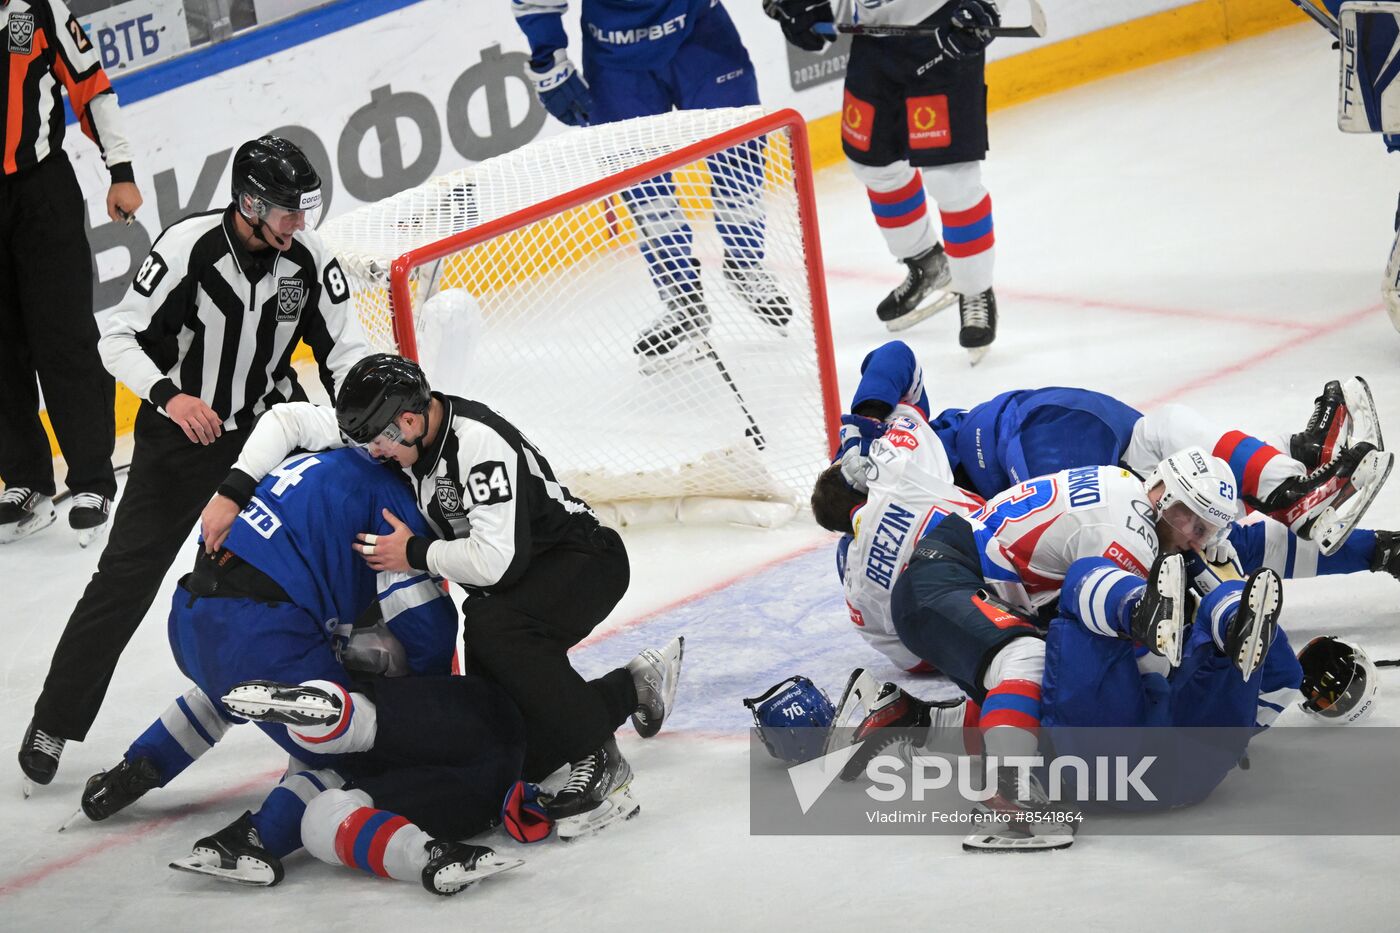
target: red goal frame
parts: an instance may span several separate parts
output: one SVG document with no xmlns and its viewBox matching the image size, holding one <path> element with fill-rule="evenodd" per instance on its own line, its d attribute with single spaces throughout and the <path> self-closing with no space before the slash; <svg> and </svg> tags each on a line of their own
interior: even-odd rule
<svg viewBox="0 0 1400 933">
<path fill-rule="evenodd" d="M 834 456 L 838 443 L 840 412 L 836 375 L 806 122 L 796 110 L 782 109 L 633 168 L 400 255 L 391 265 L 390 294 L 394 333 L 401 354 L 418 359 L 409 279 L 416 269 L 496 237 L 507 234 L 548 217 L 616 193 L 655 176 L 681 168 L 723 150 L 785 128 L 790 134 L 799 223 L 807 244 L 806 265 L 823 405 L 830 454 Z"/>
</svg>

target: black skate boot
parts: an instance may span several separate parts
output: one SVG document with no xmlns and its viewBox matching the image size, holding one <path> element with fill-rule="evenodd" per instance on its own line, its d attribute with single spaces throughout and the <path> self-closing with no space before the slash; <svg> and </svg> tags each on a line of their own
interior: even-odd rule
<svg viewBox="0 0 1400 933">
<path fill-rule="evenodd" d="M 81 811 L 93 822 L 102 821 L 133 803 L 149 791 L 161 785 L 162 776 L 150 759 L 143 757 L 132 760 L 124 760 L 112 769 L 94 775 L 88 779 L 81 800 Z"/>
<path fill-rule="evenodd" d="M 1247 681 L 1258 668 L 1271 646 L 1277 630 L 1277 619 L 1282 606 L 1281 581 L 1276 571 L 1262 567 L 1250 574 L 1243 591 L 1237 611 L 1223 633 L 1218 633 L 1217 642 Z"/>
<path fill-rule="evenodd" d="M 0 544 L 12 543 L 46 528 L 56 520 L 56 514 L 51 497 L 27 487 L 13 486 L 0 491 Z"/>
<path fill-rule="evenodd" d="M 1046 851 L 1068 848 L 1074 841 L 1078 815 L 1056 806 L 1049 800 L 1039 780 L 1032 774 L 1022 781 L 1019 769 L 1004 766 L 997 768 L 997 793 L 987 800 L 977 804 L 975 810 L 991 821 L 988 829 L 970 834 L 962 840 L 964 850 L 974 852 Z"/>
<path fill-rule="evenodd" d="M 322 725 L 339 717 L 342 711 L 342 699 L 318 687 L 269 681 L 254 680 L 237 684 L 220 700 L 230 712 L 253 721 L 276 723 L 301 727 Z"/>
<path fill-rule="evenodd" d="M 1394 456 L 1392 452 L 1377 449 L 1368 441 L 1344 449 L 1329 462 L 1302 477 L 1292 477 L 1279 484 L 1265 500 L 1245 496 L 1249 505 L 1286 525 L 1300 537 L 1314 542 L 1324 556 L 1334 553 L 1348 537 L 1380 490 L 1392 467 Z"/>
<path fill-rule="evenodd" d="M 460 842 L 432 840 L 424 846 L 430 858 L 422 873 L 422 883 L 427 890 L 437 895 L 450 896 L 481 879 L 524 865 L 524 860 L 499 856 L 490 847 L 471 845 Z"/>
<path fill-rule="evenodd" d="M 970 352 L 973 364 L 979 361 L 995 339 L 997 327 L 997 306 L 994 291 L 990 288 L 980 294 L 959 296 L 960 305 L 961 327 L 959 333 L 959 344 Z"/>
<path fill-rule="evenodd" d="M 684 651 L 684 637 L 677 637 L 661 650 L 647 649 L 628 663 L 627 669 L 632 676 L 638 699 L 638 706 L 631 719 L 640 737 L 649 738 L 659 733 L 663 723 L 673 708 Z"/>
<path fill-rule="evenodd" d="M 1291 436 L 1289 444 L 1291 456 L 1306 466 L 1309 472 L 1332 460 L 1340 448 L 1346 443 L 1350 423 L 1340 381 L 1333 380 L 1326 383 L 1322 392 L 1315 400 L 1313 412 L 1303 432 Z"/>
<path fill-rule="evenodd" d="M 98 493 L 77 493 L 73 496 L 69 514 L 69 525 L 77 534 L 80 547 L 87 548 L 107 530 L 111 501 Z"/>
<path fill-rule="evenodd" d="M 780 330 L 785 328 L 792 315 L 790 300 L 771 273 L 756 262 L 744 262 L 726 256 L 722 265 L 724 279 L 746 305 L 750 311 L 766 323 Z"/>
<path fill-rule="evenodd" d="M 18 758 L 19 764 L 28 781 L 41 785 L 48 785 L 55 775 L 67 740 L 50 734 L 38 729 L 32 720 L 24 736 Z"/>
<path fill-rule="evenodd" d="M 1143 595 L 1131 614 L 1130 625 L 1130 638 L 1156 655 L 1164 657 L 1173 669 L 1180 664 L 1184 643 L 1185 628 L 1193 608 L 1189 593 L 1189 582 L 1182 554 L 1159 556 L 1152 565 Z"/>
<path fill-rule="evenodd" d="M 871 761 L 882 754 L 889 754 L 910 762 L 916 747 L 928 747 L 933 731 L 961 730 L 967 706 L 964 699 L 931 702 L 912 696 L 893 683 L 885 682 L 868 702 L 868 709 L 846 736 L 835 731 L 827 746 L 828 754 L 840 747 L 861 743 L 859 749 L 843 767 L 839 776 L 842 781 L 854 781 L 862 775 Z M 864 705 L 875 681 L 859 668 L 851 677 L 834 721 L 835 730 L 844 728 L 854 706 L 850 699 L 858 695 L 857 703 Z"/>
<path fill-rule="evenodd" d="M 1376 542 L 1369 568 L 1373 572 L 1387 572 L 1400 581 L 1400 532 L 1383 531 L 1379 530 L 1376 533 Z"/>
<path fill-rule="evenodd" d="M 640 368 L 645 375 L 660 370 L 667 365 L 699 358 L 703 351 L 699 344 L 704 342 L 712 323 L 712 317 L 697 284 L 685 290 L 677 290 L 667 301 L 668 311 L 642 331 L 634 345 L 633 351 L 639 359 Z"/>
<path fill-rule="evenodd" d="M 876 316 L 892 331 L 904 330 L 946 308 L 956 300 L 956 295 L 946 291 L 951 279 L 947 258 L 942 243 L 935 243 L 930 249 L 913 257 L 902 260 L 908 268 L 905 280 L 879 303 Z"/>
<path fill-rule="evenodd" d="M 632 774 L 630 766 L 619 752 L 615 739 L 610 738 L 599 750 L 575 763 L 564 787 L 544 801 L 546 812 L 554 820 L 560 838 L 566 840 L 597 831 L 611 824 L 634 816 L 639 810 L 639 804 L 631 797 L 629 787 Z"/>
<path fill-rule="evenodd" d="M 196 842 L 191 856 L 169 864 L 172 869 L 204 875 L 235 883 L 254 886 L 274 886 L 284 878 L 284 870 L 279 858 L 271 854 L 263 847 L 258 833 L 251 820 L 251 813 L 245 811 L 241 817 L 220 831 Z"/>
</svg>

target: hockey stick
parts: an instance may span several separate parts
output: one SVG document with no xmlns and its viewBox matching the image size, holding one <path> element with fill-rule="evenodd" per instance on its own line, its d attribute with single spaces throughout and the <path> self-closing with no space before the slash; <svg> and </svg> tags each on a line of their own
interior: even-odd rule
<svg viewBox="0 0 1400 933">
<path fill-rule="evenodd" d="M 745 436 L 752 440 L 755 446 L 760 452 L 766 448 L 766 440 L 759 426 L 748 408 L 742 393 L 715 349 L 708 339 L 701 341 L 703 345 L 705 354 L 713 363 L 726 385 L 732 390 L 740 408 L 748 423 L 748 427 L 745 431 Z"/>
<path fill-rule="evenodd" d="M 1317 7 L 1309 0 L 1291 0 L 1291 2 L 1319 25 L 1328 30 L 1334 38 L 1340 39 L 1340 25 L 1325 12 Z"/>
<path fill-rule="evenodd" d="M 813 26 L 811 31 L 817 34 L 833 37 L 838 34 L 861 35 L 879 37 L 931 36 L 940 31 L 939 27 L 924 25 L 870 25 L 851 23 L 818 23 Z M 1043 10 L 1036 0 L 1029 0 L 1031 19 L 1029 25 L 1008 27 L 1004 26 L 983 28 L 975 30 L 993 37 L 1013 37 L 1040 38 L 1046 35 L 1046 20 Z"/>
</svg>

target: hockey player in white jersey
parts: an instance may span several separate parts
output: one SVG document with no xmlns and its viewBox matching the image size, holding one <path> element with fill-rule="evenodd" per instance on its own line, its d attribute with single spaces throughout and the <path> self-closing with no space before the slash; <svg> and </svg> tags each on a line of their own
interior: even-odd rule
<svg viewBox="0 0 1400 933">
<path fill-rule="evenodd" d="M 988 148 L 984 50 L 992 38 L 985 30 L 1000 24 L 1000 14 L 993 0 L 855 0 L 851 14 L 860 24 L 923 25 L 936 29 L 933 37 L 853 37 L 845 81 L 841 128 L 843 149 L 856 177 L 867 187 L 872 213 L 891 253 L 908 267 L 905 280 L 877 306 L 877 316 L 892 331 L 905 329 L 958 300 L 961 317 L 959 344 L 970 351 L 974 364 L 996 338 L 997 306 L 992 287 L 995 239 L 990 195 L 982 182 L 980 167 Z M 825 0 L 768 0 L 764 9 L 781 24 L 787 40 L 800 47 L 818 51 L 828 39 L 813 32 L 812 26 L 834 20 L 832 4 Z M 934 234 L 927 202 L 930 195 L 941 215 L 943 243 Z"/>
</svg>

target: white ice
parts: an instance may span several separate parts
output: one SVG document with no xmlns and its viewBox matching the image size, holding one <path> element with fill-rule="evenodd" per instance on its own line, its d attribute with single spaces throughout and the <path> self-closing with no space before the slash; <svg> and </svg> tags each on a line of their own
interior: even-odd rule
<svg viewBox="0 0 1400 933">
<path fill-rule="evenodd" d="M 635 770 L 641 817 L 590 839 L 518 850 L 528 865 L 450 900 L 294 856 L 280 888 L 250 891 L 171 872 L 165 863 L 257 801 L 284 759 L 252 729 L 239 730 L 183 777 L 107 823 L 54 831 L 74 809 L 85 777 L 107 766 L 184 685 L 167 649 L 162 608 L 179 566 L 126 652 L 89 741 L 69 747 L 56 781 L 25 802 L 12 758 L 0 796 L 0 925 L 9 930 L 466 929 L 859 929 L 1206 930 L 1393 929 L 1400 898 L 1394 876 L 1400 845 L 1393 837 L 1087 837 L 1063 854 L 998 858 L 964 855 L 955 836 L 757 837 L 749 834 L 746 712 L 738 701 L 789 673 L 804 672 L 833 692 L 858 663 L 893 676 L 849 629 L 834 579 L 829 537 L 809 524 L 772 531 L 690 528 L 629 531 L 635 582 L 605 630 L 575 656 L 581 669 L 598 673 L 678 630 L 690 639 L 677 716 L 662 738 L 643 743 L 625 729 L 620 741 Z M 1180 400 L 1259 431 L 1298 430 L 1324 380 L 1364 373 L 1384 415 L 1400 411 L 1400 341 L 1379 305 L 1378 288 L 1391 237 L 1399 161 L 1385 158 L 1379 139 L 1341 136 L 1334 128 L 1336 55 L 1312 26 L 1299 26 L 994 114 L 987 180 L 996 205 L 1001 333 L 992 353 L 974 370 L 956 346 L 951 312 L 906 332 L 922 359 L 935 406 L 976 403 L 1008 388 L 1069 383 L 1104 389 L 1142 408 Z M 97 553 L 76 551 L 62 520 L 56 528 L 0 555 L 7 606 L 0 697 L 6 748 L 16 748 L 64 621 L 96 563 Z M 859 186 L 840 165 L 818 178 L 842 396 L 853 388 L 860 356 L 886 336 L 872 310 L 902 271 L 886 256 Z M 1297 642 L 1325 630 L 1362 643 L 1378 658 L 1400 654 L 1396 580 L 1367 575 L 1288 584 L 1284 621 Z M 1379 724 L 1400 725 L 1400 675 L 1385 672 Z M 1373 506 L 1371 525 L 1396 527 L 1400 493 L 1393 482 Z"/>
</svg>

